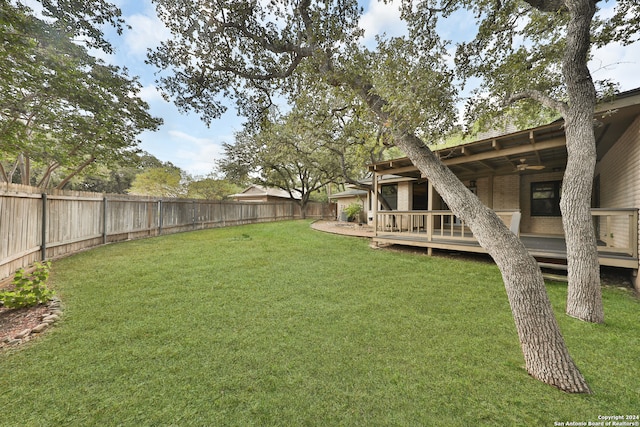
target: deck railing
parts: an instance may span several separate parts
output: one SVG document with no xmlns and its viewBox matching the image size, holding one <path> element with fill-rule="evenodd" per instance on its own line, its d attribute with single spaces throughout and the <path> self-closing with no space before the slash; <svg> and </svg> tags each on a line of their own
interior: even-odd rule
<svg viewBox="0 0 640 427">
<path fill-rule="evenodd" d="M 453 212 L 446 210 L 433 210 L 431 211 L 378 211 L 376 219 L 376 235 L 401 236 L 410 240 L 413 237 L 422 241 L 440 240 L 444 239 L 458 241 L 476 241 L 470 229 Z M 630 256 L 636 258 L 638 257 L 638 210 L 633 208 L 627 209 L 599 209 L 592 209 L 599 251 Z M 502 210 L 496 212 L 508 228 L 511 224 L 514 213 L 518 210 Z"/>
<path fill-rule="evenodd" d="M 377 220 L 376 235 L 381 233 L 387 235 L 399 235 L 407 237 L 413 236 L 430 241 L 434 238 L 468 241 L 476 241 L 471 231 L 462 220 L 457 217 L 454 213 L 448 210 L 433 210 L 431 211 L 379 211 L 377 214 Z M 498 215 L 509 228 L 512 216 L 518 210 L 505 210 L 503 211 L 495 211 Z"/>
<path fill-rule="evenodd" d="M 599 252 L 618 253 L 631 256 L 634 258 L 638 258 L 638 209 L 633 208 L 621 209 L 595 208 L 591 210 L 594 221 Z"/>
</svg>

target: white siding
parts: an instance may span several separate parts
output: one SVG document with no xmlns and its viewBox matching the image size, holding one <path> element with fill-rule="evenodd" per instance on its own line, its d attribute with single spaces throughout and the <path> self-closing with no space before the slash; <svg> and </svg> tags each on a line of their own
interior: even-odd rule
<svg viewBox="0 0 640 427">
<path fill-rule="evenodd" d="M 597 165 L 595 173 L 600 174 L 600 200 L 602 208 L 640 208 L 640 115 L 634 121 L 622 136 Z M 622 220 L 613 224 L 610 231 L 613 235 L 614 242 L 626 243 L 628 232 Z"/>
</svg>

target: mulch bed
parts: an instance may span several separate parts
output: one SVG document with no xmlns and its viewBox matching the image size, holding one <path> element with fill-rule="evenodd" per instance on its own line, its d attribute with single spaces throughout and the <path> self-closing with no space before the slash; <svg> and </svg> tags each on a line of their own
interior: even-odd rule
<svg viewBox="0 0 640 427">
<path fill-rule="evenodd" d="M 21 332 L 27 329 L 32 329 L 41 323 L 42 317 L 47 313 L 49 309 L 47 305 L 36 305 L 38 306 L 15 309 L 0 307 L 0 342 L 2 342 L 8 338 L 13 338 Z"/>
</svg>

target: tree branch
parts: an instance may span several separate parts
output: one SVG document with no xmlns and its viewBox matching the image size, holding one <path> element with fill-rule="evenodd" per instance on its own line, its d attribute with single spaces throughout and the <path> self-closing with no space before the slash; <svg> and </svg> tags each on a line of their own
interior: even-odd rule
<svg viewBox="0 0 640 427">
<path fill-rule="evenodd" d="M 39 188 L 45 188 L 47 187 L 51 177 L 51 175 L 55 170 L 59 168 L 60 164 L 56 162 L 52 162 L 47 168 L 41 179 L 36 186 Z"/>
<path fill-rule="evenodd" d="M 8 184 L 9 182 L 8 175 L 7 175 L 5 170 L 1 163 L 0 164 L 0 177 L 2 177 L 2 180 Z"/>
<path fill-rule="evenodd" d="M 563 10 L 567 10 L 563 0 L 523 0 L 527 3 L 533 7 L 543 12 L 557 12 Z"/>
<path fill-rule="evenodd" d="M 295 54 L 288 68 L 284 71 L 274 72 L 264 74 L 254 73 L 247 70 L 240 70 L 232 66 L 223 66 L 221 65 L 207 68 L 213 73 L 218 72 L 229 73 L 246 80 L 269 81 L 276 79 L 283 79 L 291 76 L 297 67 L 306 56 Z"/>
<path fill-rule="evenodd" d="M 85 168 L 96 160 L 96 158 L 92 156 L 89 158 L 78 167 L 70 174 L 65 178 L 62 181 L 56 188 L 59 189 L 63 189 L 66 184 L 75 176 L 78 174 Z"/>
<path fill-rule="evenodd" d="M 315 48 L 316 43 L 315 36 L 313 30 L 312 20 L 309 14 L 308 10 L 310 6 L 311 2 L 310 0 L 301 0 L 297 8 L 298 12 L 301 16 L 306 34 L 307 42 L 312 52 Z"/>
<path fill-rule="evenodd" d="M 559 101 L 547 95 L 542 92 L 535 90 L 527 90 L 514 94 L 513 94 L 506 99 L 504 103 L 506 105 L 512 104 L 520 100 L 527 99 L 532 99 L 538 102 L 544 106 L 548 108 L 553 109 L 557 111 L 564 117 L 567 112 L 568 106 L 565 102 Z"/>
</svg>

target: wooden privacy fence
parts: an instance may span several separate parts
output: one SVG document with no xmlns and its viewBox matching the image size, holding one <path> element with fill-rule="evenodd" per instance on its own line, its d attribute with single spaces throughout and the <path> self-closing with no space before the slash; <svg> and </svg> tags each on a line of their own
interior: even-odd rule
<svg viewBox="0 0 640 427">
<path fill-rule="evenodd" d="M 108 243 L 192 230 L 302 218 L 300 207 L 295 202 L 238 202 L 180 199 L 162 199 L 147 197 L 49 190 L 45 193 L 36 188 L 26 186 L 5 184 L 0 187 L 0 281 L 12 275 L 17 269 L 28 266 L 37 261 L 56 258 L 86 249 Z M 311 202 L 307 205 L 306 218 L 335 218 L 335 205 Z"/>
</svg>

